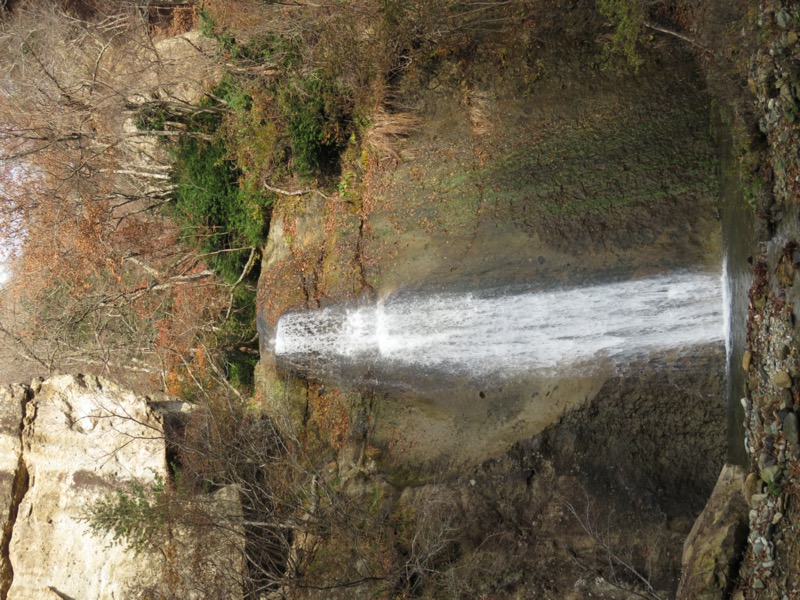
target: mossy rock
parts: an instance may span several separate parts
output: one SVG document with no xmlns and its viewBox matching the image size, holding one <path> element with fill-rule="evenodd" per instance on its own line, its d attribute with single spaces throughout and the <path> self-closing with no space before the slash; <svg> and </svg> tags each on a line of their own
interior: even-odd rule
<svg viewBox="0 0 800 600">
<path fill-rule="evenodd" d="M 308 398 L 308 388 L 305 381 L 297 378 L 280 374 L 270 360 L 262 359 L 256 366 L 254 376 L 254 399 L 259 403 L 261 408 L 273 419 L 282 433 L 294 437 L 303 427 L 307 410 Z"/>
</svg>

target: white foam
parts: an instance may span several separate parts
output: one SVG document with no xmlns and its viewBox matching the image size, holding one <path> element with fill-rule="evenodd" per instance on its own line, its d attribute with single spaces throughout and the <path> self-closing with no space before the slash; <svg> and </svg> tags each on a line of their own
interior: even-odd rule
<svg viewBox="0 0 800 600">
<path fill-rule="evenodd" d="M 389 361 L 398 365 L 466 371 L 478 376 L 490 373 L 509 373 L 527 370 L 547 370 L 609 358 L 617 362 L 656 351 L 721 341 L 725 338 L 721 281 L 718 275 L 682 273 L 646 279 L 562 290 L 487 297 L 475 294 L 430 296 L 381 300 L 377 305 L 354 308 L 344 307 L 282 315 L 277 328 L 275 350 L 278 355 L 327 357 L 363 361 Z"/>
</svg>

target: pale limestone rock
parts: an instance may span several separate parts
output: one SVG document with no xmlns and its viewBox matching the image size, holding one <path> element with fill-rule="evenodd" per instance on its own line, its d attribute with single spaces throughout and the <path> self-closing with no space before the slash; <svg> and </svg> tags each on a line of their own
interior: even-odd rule
<svg viewBox="0 0 800 600">
<path fill-rule="evenodd" d="M 213 39 L 203 36 L 197 29 L 178 36 L 158 40 L 152 47 L 142 47 L 142 55 L 136 58 L 143 64 L 148 64 L 152 66 L 144 70 L 133 84 L 133 90 L 127 100 L 134 104 L 142 104 L 155 98 L 189 104 L 197 104 L 204 96 L 207 91 L 222 78 L 222 68 L 214 59 L 218 43 Z"/>
<path fill-rule="evenodd" d="M 146 485 L 158 476 L 166 479 L 167 471 L 160 417 L 150 410 L 145 401 L 105 380 L 92 377 L 59 376 L 46 380 L 27 403 L 22 434 L 23 462 L 27 470 L 28 486 L 20 502 L 9 546 L 13 575 L 8 599 L 29 600 L 53 597 L 53 592 L 74 598 L 127 598 L 126 591 L 141 583 L 149 584 L 160 572 L 157 557 L 144 554 L 136 556 L 123 545 L 112 546 L 110 537 L 102 539 L 92 534 L 83 518 L 87 507 L 117 486 L 135 480 Z M 9 435 L 4 435 L 2 442 L 11 441 Z"/>
<path fill-rule="evenodd" d="M 161 57 L 164 67 L 160 73 L 160 89 L 164 95 L 191 104 L 197 104 L 204 96 L 207 91 L 222 78 L 222 69 L 215 59 L 217 44 L 215 40 L 205 36 L 196 29 L 182 35 L 166 39 L 157 43 L 156 47 Z M 191 73 L 191 77 L 187 77 L 187 73 Z"/>
<path fill-rule="evenodd" d="M 94 600 L 140 598 L 143 586 L 153 592 L 148 597 L 163 597 L 168 593 L 189 600 L 243 597 L 240 582 L 244 567 L 244 534 L 238 490 L 230 486 L 196 500 L 220 527 L 203 530 L 202 540 L 195 531 L 178 525 L 172 530 L 175 553 L 168 567 L 161 552 L 135 554 L 123 544 L 113 545 L 111 534 L 101 538 L 91 532 L 84 518 L 89 505 L 135 480 L 146 487 L 157 477 L 168 480 L 163 421 L 186 413 L 187 405 L 177 401 L 149 401 L 102 378 L 78 376 L 58 376 L 29 386 L 12 386 L 0 391 L 0 598 L 14 600 L 40 600 L 56 598 L 90 599 Z"/>
<path fill-rule="evenodd" d="M 138 57 L 140 64 L 148 65 L 130 85 L 126 100 L 131 105 L 140 106 L 155 99 L 185 107 L 198 104 L 210 89 L 222 79 L 223 72 L 215 57 L 217 44 L 215 40 L 204 36 L 198 31 L 194 30 L 181 35 L 160 40 L 151 47 L 142 47 L 142 56 Z M 168 176 L 169 154 L 160 137 L 139 130 L 136 124 L 136 115 L 128 115 L 118 124 L 122 138 L 120 148 L 127 157 L 128 167 L 122 171 L 141 171 L 137 181 L 139 185 L 150 185 L 153 191 L 157 189 L 157 185 L 166 181 L 158 178 Z M 140 174 L 149 173 L 155 180 L 150 182 Z M 136 173 L 126 173 L 135 177 Z"/>
<path fill-rule="evenodd" d="M 736 575 L 737 559 L 746 540 L 748 507 L 742 491 L 745 480 L 744 470 L 738 466 L 726 464 L 721 471 L 718 481 L 703 511 L 697 519 L 684 545 L 682 564 L 682 576 L 676 599 L 681 600 L 721 600 L 730 596 Z"/>
</svg>

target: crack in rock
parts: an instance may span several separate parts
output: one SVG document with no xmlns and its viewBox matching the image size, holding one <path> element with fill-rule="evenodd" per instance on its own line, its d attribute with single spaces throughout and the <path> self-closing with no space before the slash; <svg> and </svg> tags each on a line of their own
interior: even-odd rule
<svg viewBox="0 0 800 600">
<path fill-rule="evenodd" d="M 20 505 L 30 486 L 30 481 L 24 453 L 23 434 L 25 427 L 35 420 L 35 410 L 31 415 L 27 415 L 27 408 L 34 395 L 33 390 L 26 386 L 20 386 L 11 390 L 12 397 L 19 394 L 20 412 L 18 426 L 19 453 L 10 493 L 8 512 L 2 531 L 0 539 L 0 600 L 6 600 L 13 581 L 14 571 L 10 556 L 10 544 L 17 518 Z"/>
</svg>

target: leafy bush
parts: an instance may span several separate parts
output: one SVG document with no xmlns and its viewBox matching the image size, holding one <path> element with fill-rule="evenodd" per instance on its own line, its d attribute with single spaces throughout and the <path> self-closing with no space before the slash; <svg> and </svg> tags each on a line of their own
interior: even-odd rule
<svg viewBox="0 0 800 600">
<path fill-rule="evenodd" d="M 236 80 L 229 76 L 214 95 L 224 99 L 230 109 L 225 134 L 237 159 L 245 158 L 239 163 L 247 175 L 262 170 L 265 164 L 274 169 L 270 178 L 279 177 L 289 170 L 306 178 L 327 173 L 336 167 L 339 155 L 351 132 L 352 101 L 348 93 L 335 83 L 335 76 L 318 69 L 309 73 L 303 61 L 297 41 L 284 35 L 267 31 L 244 42 L 237 40 L 225 29 L 219 26 L 206 14 L 203 29 L 204 33 L 218 40 L 222 52 L 232 61 L 255 69 L 268 68 L 272 71 L 270 84 L 262 85 L 243 74 Z M 246 101 L 241 100 L 245 89 L 251 92 Z"/>
<path fill-rule="evenodd" d="M 163 131 L 170 116 L 169 112 L 161 105 L 148 103 L 140 109 L 136 116 L 135 123 L 138 130 L 158 131 Z"/>
<path fill-rule="evenodd" d="M 641 65 L 641 59 L 638 46 L 641 41 L 645 18 L 645 9 L 641 0 L 598 0 L 598 11 L 614 25 L 615 29 L 610 41 L 604 50 L 610 54 L 618 54 L 624 56 L 628 66 L 635 70 Z"/>
<path fill-rule="evenodd" d="M 173 158 L 173 201 L 168 208 L 170 215 L 180 225 L 184 237 L 198 252 L 199 256 L 227 283 L 247 283 L 230 289 L 230 307 L 214 328 L 214 339 L 205 341 L 210 347 L 218 347 L 222 364 L 234 366 L 227 369 L 234 385 L 248 385 L 252 380 L 252 364 L 229 349 L 254 345 L 255 293 L 254 282 L 259 270 L 251 268 L 257 263 L 258 248 L 265 243 L 271 208 L 271 197 L 261 192 L 262 165 L 272 165 L 267 159 L 275 140 L 262 134 L 270 129 L 263 102 L 256 103 L 248 86 L 231 76 L 226 76 L 197 107 L 153 98 L 140 108 L 137 118 L 139 128 L 155 131 L 176 130 L 182 133 L 177 139 L 167 138 Z M 175 382 L 189 381 L 192 377 L 176 376 Z M 181 392 L 188 397 L 194 393 L 188 388 Z"/>
<path fill-rule="evenodd" d="M 350 116 L 346 101 L 338 94 L 334 85 L 326 81 L 318 74 L 307 77 L 292 76 L 280 92 L 279 103 L 281 113 L 287 121 L 287 133 L 292 151 L 294 168 L 300 175 L 309 176 L 316 172 L 327 172 L 335 165 L 340 151 L 349 136 L 348 123 Z"/>
<path fill-rule="evenodd" d="M 232 282 L 238 279 L 249 258 L 249 248 L 264 243 L 266 235 L 270 200 L 255 189 L 239 187 L 238 183 L 241 172 L 228 158 L 228 151 L 222 140 L 209 141 L 187 136 L 175 150 L 175 214 L 185 225 L 187 236 L 196 241 L 209 262 L 222 278 Z"/>
<path fill-rule="evenodd" d="M 252 387 L 254 380 L 254 374 L 258 361 L 257 356 L 250 354 L 235 351 L 230 353 L 226 356 L 227 366 L 227 379 L 236 387 L 243 387 L 248 388 Z"/>
</svg>

